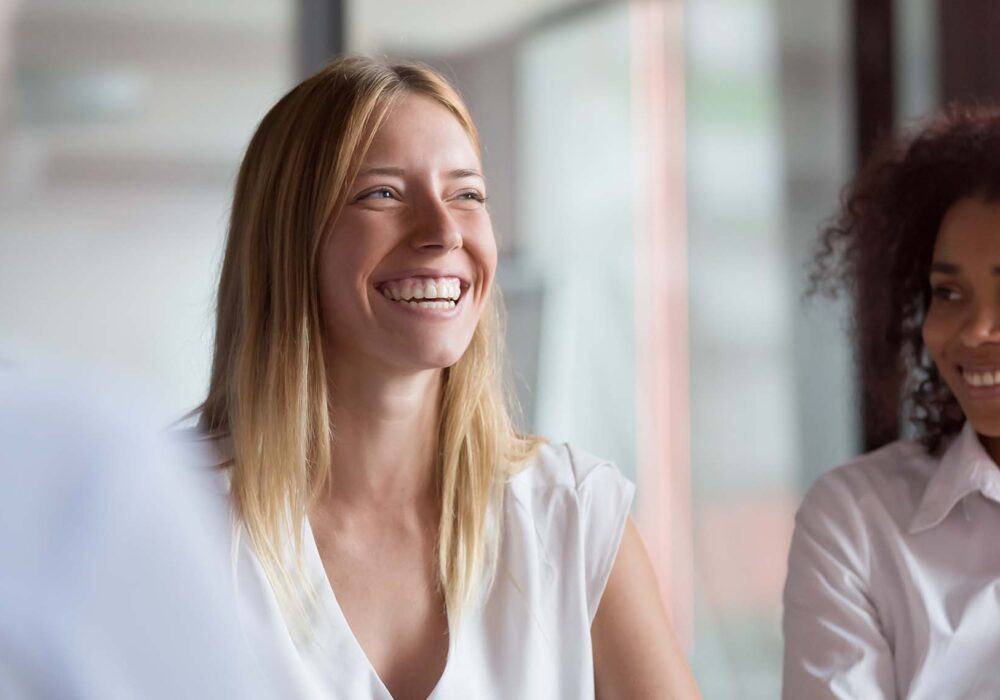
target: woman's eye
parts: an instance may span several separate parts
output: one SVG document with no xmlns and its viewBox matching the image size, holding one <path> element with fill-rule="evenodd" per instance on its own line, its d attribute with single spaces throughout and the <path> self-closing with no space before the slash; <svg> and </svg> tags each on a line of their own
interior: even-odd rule
<svg viewBox="0 0 1000 700">
<path fill-rule="evenodd" d="M 476 191 L 461 192 L 457 197 L 458 199 L 468 201 L 475 201 L 481 203 L 485 203 L 487 199 L 486 196 Z"/>
<path fill-rule="evenodd" d="M 367 192 L 358 197 L 358 200 L 372 200 L 395 199 L 395 194 L 391 189 L 386 187 L 382 187 Z"/>
<path fill-rule="evenodd" d="M 932 288 L 932 296 L 936 299 L 944 301 L 957 301 L 961 296 L 958 290 L 953 287 L 947 286 L 936 286 Z"/>
</svg>

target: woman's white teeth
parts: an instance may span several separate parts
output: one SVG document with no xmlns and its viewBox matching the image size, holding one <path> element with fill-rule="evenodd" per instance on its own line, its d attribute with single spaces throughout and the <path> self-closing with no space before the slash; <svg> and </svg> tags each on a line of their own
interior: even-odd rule
<svg viewBox="0 0 1000 700">
<path fill-rule="evenodd" d="M 974 387 L 978 387 L 1000 385 L 1000 370 L 992 371 L 975 371 L 964 369 L 962 371 L 963 377 L 966 383 Z"/>
<path fill-rule="evenodd" d="M 427 279 L 419 278 L 388 282 L 382 288 L 383 295 L 388 299 L 410 303 L 420 300 L 429 300 L 419 304 L 428 308 L 453 308 L 461 293 L 461 281 L 455 278 Z M 434 304 L 446 304 L 442 306 Z"/>
<path fill-rule="evenodd" d="M 455 308 L 456 302 L 451 300 L 441 301 L 410 301 L 400 300 L 400 303 L 404 303 L 413 306 L 417 306 L 422 308 L 445 309 L 450 309 Z"/>
</svg>

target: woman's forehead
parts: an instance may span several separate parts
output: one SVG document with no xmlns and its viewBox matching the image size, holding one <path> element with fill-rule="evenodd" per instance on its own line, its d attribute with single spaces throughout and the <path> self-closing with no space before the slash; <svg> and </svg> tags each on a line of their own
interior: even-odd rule
<svg viewBox="0 0 1000 700">
<path fill-rule="evenodd" d="M 422 162 L 438 161 L 445 167 L 452 169 L 463 168 L 479 168 L 479 155 L 472 138 L 456 115 L 443 105 L 432 98 L 421 95 L 405 95 L 391 107 L 374 136 L 364 161 L 367 167 L 399 165 L 401 161 Z"/>
<path fill-rule="evenodd" d="M 947 211 L 940 226 L 935 246 L 935 259 L 950 259 L 967 264 L 981 263 L 995 265 L 1000 259 L 1000 201 L 992 201 L 977 197 L 969 197 L 958 201 Z"/>
</svg>

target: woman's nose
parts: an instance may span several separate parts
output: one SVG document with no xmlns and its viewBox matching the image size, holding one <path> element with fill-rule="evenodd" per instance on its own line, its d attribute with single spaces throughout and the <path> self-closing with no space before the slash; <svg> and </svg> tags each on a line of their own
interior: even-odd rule
<svg viewBox="0 0 1000 700">
<path fill-rule="evenodd" d="M 988 304 L 978 304 L 962 330 L 962 335 L 964 343 L 971 347 L 990 342 L 1000 342 L 1000 302 Z"/>
<path fill-rule="evenodd" d="M 427 201 L 421 205 L 416 220 L 412 241 L 414 247 L 420 249 L 438 249 L 445 252 L 461 247 L 463 240 L 462 232 L 455 218 L 444 203 L 439 201 Z"/>
</svg>

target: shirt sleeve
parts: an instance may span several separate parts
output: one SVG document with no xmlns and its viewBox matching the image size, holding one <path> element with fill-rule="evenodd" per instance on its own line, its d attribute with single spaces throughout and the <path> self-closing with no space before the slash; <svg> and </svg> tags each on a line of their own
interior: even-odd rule
<svg viewBox="0 0 1000 700">
<path fill-rule="evenodd" d="M 572 454 L 578 477 L 577 494 L 584 547 L 584 563 L 586 596 L 589 619 L 592 623 L 612 569 L 624 531 L 634 495 L 634 486 L 611 462 L 599 461 L 574 449 Z"/>
<path fill-rule="evenodd" d="M 855 497 L 836 471 L 820 478 L 807 495 L 797 515 L 789 556 L 788 574 L 784 591 L 784 645 L 783 700 L 892 699 L 897 698 L 892 651 L 882 631 L 878 612 L 870 596 L 870 565 L 869 536 Z"/>
</svg>

